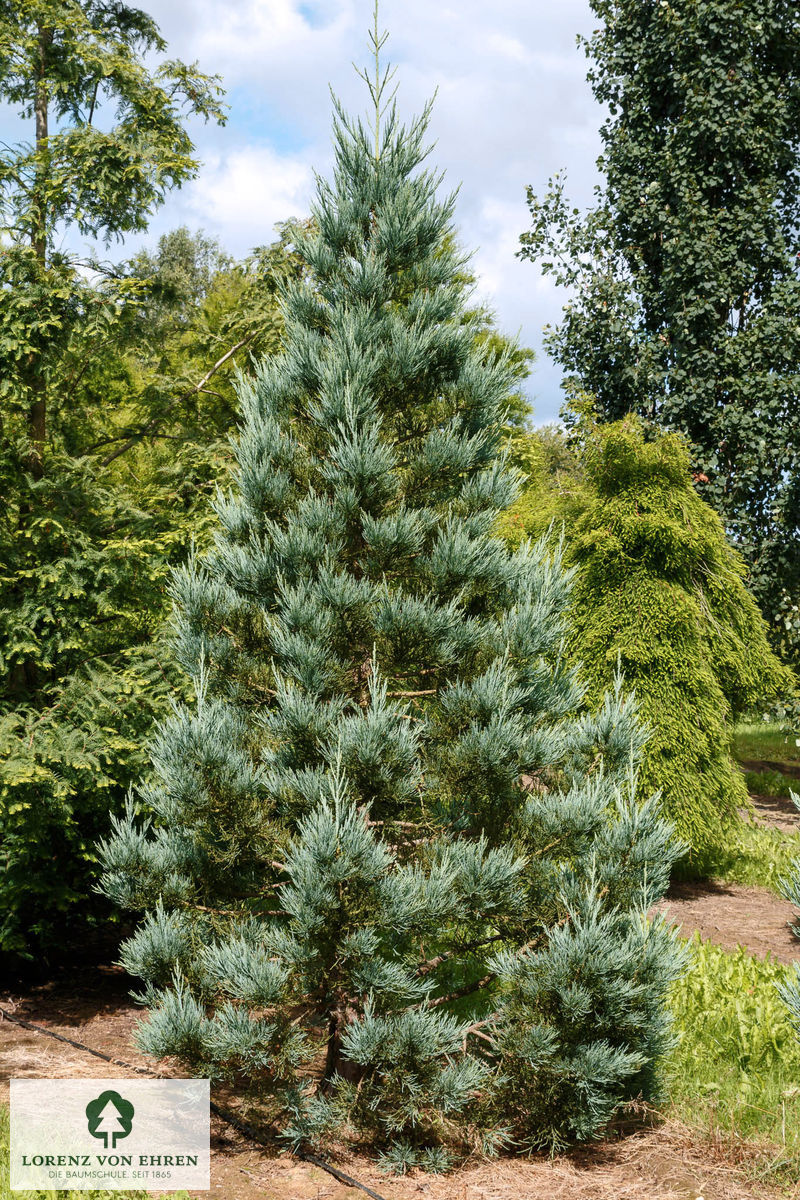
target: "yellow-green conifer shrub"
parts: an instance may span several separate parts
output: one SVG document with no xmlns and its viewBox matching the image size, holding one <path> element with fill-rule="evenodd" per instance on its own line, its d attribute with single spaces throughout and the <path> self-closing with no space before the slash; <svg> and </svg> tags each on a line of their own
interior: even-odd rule
<svg viewBox="0 0 800 1200">
<path fill-rule="evenodd" d="M 569 654 L 583 663 L 591 700 L 599 704 L 619 666 L 639 699 L 641 716 L 651 729 L 641 774 L 642 793 L 660 788 L 666 812 L 694 853 L 700 853 L 737 821 L 737 811 L 748 803 L 744 781 L 731 756 L 733 721 L 737 714 L 790 686 L 791 676 L 769 649 L 763 620 L 745 585 L 743 562 L 727 540 L 721 520 L 693 489 L 687 449 L 680 435 L 647 430 L 636 417 L 613 424 L 583 427 L 583 442 L 570 470 L 564 467 L 563 445 L 558 455 L 559 469 L 553 471 L 554 451 L 547 441 L 536 457 L 528 488 L 502 522 L 504 531 L 512 543 L 525 534 L 539 534 L 553 521 L 564 526 L 567 559 L 577 568 L 573 590 Z"/>
</svg>

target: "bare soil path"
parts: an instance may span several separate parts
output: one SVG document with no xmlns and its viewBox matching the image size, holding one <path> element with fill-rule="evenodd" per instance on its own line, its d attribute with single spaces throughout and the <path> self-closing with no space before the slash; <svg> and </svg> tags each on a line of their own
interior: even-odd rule
<svg viewBox="0 0 800 1200">
<path fill-rule="evenodd" d="M 759 823 L 773 827 L 785 833 L 795 833 L 800 831 L 800 813 L 794 803 L 789 797 L 775 796 L 766 796 L 751 794 L 750 798 L 755 812 L 755 818 Z M 800 789 L 800 781 L 797 788 Z"/>
<path fill-rule="evenodd" d="M 695 933 L 731 951 L 742 945 L 749 953 L 762 958 L 769 954 L 785 964 L 800 961 L 800 940 L 791 932 L 790 925 L 798 918 L 791 904 L 765 888 L 751 887 L 719 880 L 681 881 L 673 884 L 666 898 L 656 906 L 656 911 L 664 911 L 679 927 L 686 938 Z M 750 795 L 753 811 L 749 818 L 787 834 L 800 832 L 800 813 L 790 798 Z M 769 769 L 778 766 L 785 772 L 794 771 L 795 765 L 776 764 L 754 760 L 743 764 L 749 769 Z"/>
<path fill-rule="evenodd" d="M 656 906 L 656 911 L 662 911 L 679 926 L 682 935 L 688 937 L 695 932 L 731 952 L 741 945 L 755 956 L 765 958 L 768 953 L 781 962 L 790 963 L 800 961 L 800 941 L 792 934 L 789 924 L 795 915 L 792 905 L 765 889 L 712 880 L 678 882 L 673 884 L 666 898 Z"/>
</svg>

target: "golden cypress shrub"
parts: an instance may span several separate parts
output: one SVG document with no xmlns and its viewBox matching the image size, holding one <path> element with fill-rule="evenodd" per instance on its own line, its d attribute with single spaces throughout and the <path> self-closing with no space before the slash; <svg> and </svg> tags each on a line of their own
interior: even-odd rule
<svg viewBox="0 0 800 1200">
<path fill-rule="evenodd" d="M 748 803 L 744 780 L 732 758 L 733 723 L 738 714 L 791 686 L 792 674 L 772 653 L 758 607 L 746 588 L 744 562 L 727 540 L 721 520 L 693 489 L 687 448 L 680 435 L 653 431 L 632 415 L 617 423 L 599 426 L 582 422 L 580 447 L 570 459 L 556 433 L 530 435 L 539 445 L 527 455 L 532 468 L 527 489 L 503 520 L 503 530 L 512 543 L 526 534 L 539 535 L 553 522 L 564 527 L 567 559 L 575 568 L 568 653 L 582 663 L 591 701 L 598 704 L 619 668 L 639 699 L 641 717 L 651 730 L 640 777 L 642 792 L 661 790 L 665 811 L 694 852 L 701 852 L 737 821 L 738 811 Z"/>
</svg>

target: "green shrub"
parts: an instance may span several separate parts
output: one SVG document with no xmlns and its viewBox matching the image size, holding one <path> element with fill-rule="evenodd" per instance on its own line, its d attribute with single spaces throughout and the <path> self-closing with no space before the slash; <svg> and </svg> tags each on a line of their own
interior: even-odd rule
<svg viewBox="0 0 800 1200">
<path fill-rule="evenodd" d="M 681 1118 L 695 1124 L 721 1127 L 747 1139 L 766 1141 L 784 1147 L 786 1155 L 800 1167 L 800 1047 L 777 989 L 792 977 L 792 969 L 771 959 L 760 960 L 739 949 L 733 955 L 695 936 L 690 943 L 692 954 L 690 970 L 673 986 L 671 1001 L 679 1042 L 669 1063 L 671 1101 Z"/>
<path fill-rule="evenodd" d="M 601 427 L 582 425 L 581 460 L 571 472 L 547 470 L 552 453 L 541 453 L 542 467 L 533 470 L 528 490 L 505 518 L 503 530 L 512 543 L 526 533 L 539 534 L 553 519 L 563 522 L 567 560 L 577 567 L 571 612 L 573 627 L 567 647 L 573 660 L 581 661 L 590 684 L 589 700 L 597 706 L 621 666 L 627 687 L 635 689 L 643 721 L 651 728 L 640 780 L 644 792 L 661 790 L 666 812 L 696 856 L 738 825 L 738 810 L 748 804 L 745 783 L 731 756 L 734 717 L 792 683 L 792 675 L 769 650 L 763 619 L 744 585 L 742 560 L 728 544 L 720 519 L 693 489 L 686 446 L 678 435 L 649 432 L 636 417 L 618 423 Z"/>
<path fill-rule="evenodd" d="M 745 771 L 744 776 L 745 786 L 751 795 L 774 797 L 789 797 L 792 789 L 792 780 L 781 772 L 774 769 L 768 769 L 761 771 Z M 794 780 L 795 786 L 800 786 L 800 781 Z"/>
<path fill-rule="evenodd" d="M 173 668 L 165 671 L 159 631 L 168 613 L 167 578 L 171 563 L 183 556 L 194 532 L 202 541 L 208 522 L 196 511 L 209 486 L 210 467 L 200 460 L 180 484 L 154 467 L 146 488 L 140 481 L 136 501 L 120 487 L 95 481 L 90 463 L 59 457 L 56 468 L 33 485 L 39 517 L 23 538 L 19 533 L 22 504 L 10 498 L 0 522 L 0 878 L 0 958 L 39 957 L 62 945 L 70 925 L 73 934 L 109 917 L 109 905 L 92 890 L 98 874 L 96 844 L 109 830 L 110 815 L 122 807 L 127 789 L 146 761 L 144 744 L 154 721 L 164 714 L 180 676 Z"/>
</svg>

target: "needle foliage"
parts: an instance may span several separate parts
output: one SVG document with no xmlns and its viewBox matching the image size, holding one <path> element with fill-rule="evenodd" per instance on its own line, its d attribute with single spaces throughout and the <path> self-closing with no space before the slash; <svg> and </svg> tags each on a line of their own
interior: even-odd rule
<svg viewBox="0 0 800 1200">
<path fill-rule="evenodd" d="M 509 551 L 493 528 L 518 486 L 498 453 L 515 380 L 514 355 L 488 353 L 468 315 L 464 261 L 451 230 L 454 198 L 440 195 L 440 175 L 424 168 L 427 112 L 406 127 L 375 90 L 372 128 L 335 109 L 333 177 L 319 182 L 313 224 L 296 244 L 308 272 L 284 290 L 285 349 L 241 384 L 242 421 L 232 488 L 218 496 L 216 545 L 174 577 L 176 656 L 195 681 L 196 704 L 178 705 L 151 745 L 152 773 L 103 850 L 106 895 L 145 916 L 121 953 L 128 970 L 142 978 L 149 1016 L 138 1034 L 143 1049 L 235 1083 L 297 1145 L 347 1133 L 375 1144 L 394 1168 L 441 1165 L 472 1144 L 554 1147 L 596 1135 L 623 1101 L 657 1092 L 657 1062 L 671 1039 L 663 996 L 681 966 L 670 931 L 645 913 L 665 887 L 675 847 L 655 802 L 635 796 L 635 767 L 643 739 L 633 706 L 617 684 L 594 715 L 581 711 L 581 682 L 562 654 L 570 574 L 541 541 Z"/>
<path fill-rule="evenodd" d="M 636 695 L 642 719 L 650 729 L 640 776 L 645 791 L 660 790 L 666 812 L 696 857 L 730 837 L 748 800 L 745 781 L 732 756 L 735 717 L 792 686 L 792 676 L 770 650 L 764 620 L 745 586 L 743 561 L 728 543 L 720 518 L 693 489 L 688 450 L 682 438 L 645 425 L 634 416 L 604 426 L 585 418 L 578 431 L 581 441 L 572 448 L 556 437 L 533 437 L 532 468 L 527 489 L 502 520 L 501 527 L 513 545 L 526 533 L 535 535 L 551 523 L 563 524 L 566 559 L 577 571 L 572 594 L 569 651 L 574 662 L 582 662 L 591 702 L 597 707 L 619 668 Z"/>
</svg>

